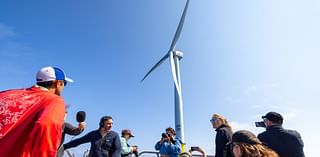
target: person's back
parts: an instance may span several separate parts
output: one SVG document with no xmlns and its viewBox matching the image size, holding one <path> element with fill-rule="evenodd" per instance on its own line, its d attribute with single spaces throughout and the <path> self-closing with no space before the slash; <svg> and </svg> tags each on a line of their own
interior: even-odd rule
<svg viewBox="0 0 320 157">
<path fill-rule="evenodd" d="M 304 145 L 302 139 L 300 135 L 297 131 L 284 129 L 282 126 L 283 121 L 283 117 L 278 113 L 274 112 L 270 112 L 263 116 L 262 117 L 263 119 L 266 127 L 266 131 L 263 132 L 258 135 L 259 140 L 263 142 L 264 144 L 278 153 L 279 157 L 305 157 L 303 149 Z"/>
<path fill-rule="evenodd" d="M 38 88 L 33 88 L 18 90 L 13 90 L 2 92 L 0 94 L 1 109 L 4 102 L 5 101 L 7 105 L 6 108 L 9 112 L 0 115 L 1 124 L 0 127 L 1 135 L 0 144 L 2 148 L 0 150 L 0 154 L 11 157 L 16 156 L 21 156 L 24 151 L 30 150 L 26 148 L 31 146 L 29 145 L 34 145 L 39 146 L 38 149 L 42 149 L 47 150 L 47 145 L 39 143 L 32 143 L 37 137 L 40 143 L 40 139 L 42 137 L 41 142 L 48 143 L 52 137 L 46 137 L 40 136 L 45 134 L 52 131 L 59 133 L 59 132 L 55 127 L 59 128 L 63 120 L 64 113 L 61 114 L 59 111 L 64 110 L 64 104 L 62 99 L 56 95 L 36 89 Z M 52 108 L 56 108 L 49 114 L 57 115 L 55 119 L 46 116 L 47 112 L 42 114 L 44 119 L 45 117 L 47 121 L 52 121 L 52 125 L 48 125 L 41 121 L 34 121 L 41 115 L 35 114 L 42 109 L 47 106 L 52 106 Z M 52 141 L 52 144 L 57 146 L 60 144 Z M 17 109 L 22 106 L 22 109 Z M 51 154 L 51 151 L 46 153 Z M 26 152 L 29 153 L 33 152 Z"/>
<path fill-rule="evenodd" d="M 266 131 L 258 135 L 258 138 L 263 142 L 270 148 L 274 150 L 278 153 L 280 157 L 304 157 L 303 148 L 303 142 L 300 135 L 297 131 L 293 130 L 287 130 L 280 126 L 270 126 L 272 127 L 268 127 Z"/>
</svg>

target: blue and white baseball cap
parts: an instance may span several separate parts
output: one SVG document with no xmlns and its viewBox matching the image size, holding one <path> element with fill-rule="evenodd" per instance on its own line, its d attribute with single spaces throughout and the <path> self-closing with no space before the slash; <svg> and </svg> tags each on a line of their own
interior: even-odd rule
<svg viewBox="0 0 320 157">
<path fill-rule="evenodd" d="M 36 81 L 39 82 L 44 82 L 58 80 L 62 80 L 73 83 L 73 80 L 69 78 L 67 78 L 65 72 L 63 70 L 56 67 L 48 66 L 49 67 L 44 67 L 39 70 L 36 75 Z"/>
</svg>

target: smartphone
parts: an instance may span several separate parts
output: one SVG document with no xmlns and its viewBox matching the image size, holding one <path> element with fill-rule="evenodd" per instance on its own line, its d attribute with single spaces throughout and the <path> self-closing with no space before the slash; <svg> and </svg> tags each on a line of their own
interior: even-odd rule
<svg viewBox="0 0 320 157">
<path fill-rule="evenodd" d="M 255 122 L 255 126 L 258 127 L 266 127 L 264 122 L 263 121 L 261 122 Z"/>
<path fill-rule="evenodd" d="M 191 151 L 198 151 L 199 149 L 199 147 L 193 146 L 191 147 Z"/>
</svg>

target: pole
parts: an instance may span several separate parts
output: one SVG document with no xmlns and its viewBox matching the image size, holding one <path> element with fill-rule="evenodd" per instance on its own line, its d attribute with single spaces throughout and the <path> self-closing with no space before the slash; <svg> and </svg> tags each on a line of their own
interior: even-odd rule
<svg viewBox="0 0 320 157">
<path fill-rule="evenodd" d="M 181 87 L 180 72 L 179 61 L 182 57 L 182 52 L 176 51 L 174 53 L 174 60 L 176 72 L 176 74 L 179 88 L 175 87 L 174 89 L 175 97 L 175 128 L 177 135 L 177 136 L 182 142 L 182 152 L 185 152 L 185 148 L 184 129 L 184 125 L 183 106 L 183 102 L 182 98 Z M 177 90 L 178 88 L 179 92 Z"/>
</svg>

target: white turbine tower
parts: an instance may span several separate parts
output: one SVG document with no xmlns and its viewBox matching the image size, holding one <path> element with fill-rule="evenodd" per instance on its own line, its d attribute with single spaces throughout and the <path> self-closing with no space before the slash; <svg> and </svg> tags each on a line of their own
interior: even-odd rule
<svg viewBox="0 0 320 157">
<path fill-rule="evenodd" d="M 177 135 L 178 138 L 180 138 L 183 144 L 183 145 L 182 149 L 184 153 L 184 146 L 185 142 L 184 137 L 184 133 L 183 112 L 183 103 L 181 89 L 180 73 L 179 64 L 179 60 L 183 58 L 183 53 L 175 49 L 176 44 L 180 36 L 183 26 L 189 3 L 189 0 L 187 0 L 185 7 L 178 26 L 174 37 L 169 50 L 165 55 L 165 56 L 160 59 L 147 73 L 143 78 L 141 82 L 155 69 L 160 65 L 168 58 L 169 58 L 174 82 L 175 113 L 175 128 Z"/>
</svg>

